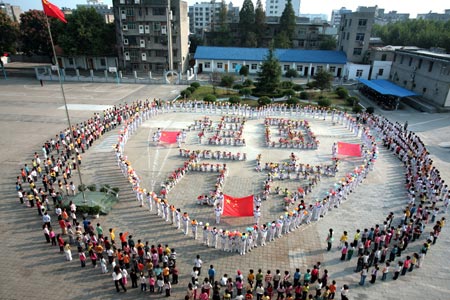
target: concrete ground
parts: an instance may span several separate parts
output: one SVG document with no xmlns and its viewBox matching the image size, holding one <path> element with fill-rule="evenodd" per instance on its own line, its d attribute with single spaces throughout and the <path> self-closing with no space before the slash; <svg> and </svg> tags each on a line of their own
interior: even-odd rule
<svg viewBox="0 0 450 300">
<path fill-rule="evenodd" d="M 396 281 L 390 280 L 363 287 L 358 286 L 359 275 L 352 272 L 357 260 L 341 263 L 339 250 L 324 252 L 326 232 L 331 226 L 339 236 L 343 230 L 348 230 L 352 238 L 355 229 L 369 227 L 381 222 L 391 210 L 398 216 L 406 202 L 403 180 L 403 167 L 393 155 L 382 148 L 375 169 L 341 207 L 330 212 L 324 219 L 301 228 L 264 247 L 260 247 L 245 256 L 209 249 L 166 224 L 158 217 L 139 207 L 128 184 L 115 164 L 111 150 L 116 138 L 116 133 L 110 132 L 83 157 L 82 173 L 86 183 L 107 183 L 121 188 L 120 201 L 111 214 L 98 220 L 104 228 L 117 227 L 117 232 L 130 231 L 135 237 L 155 243 L 168 244 L 179 253 L 180 284 L 174 287 L 173 299 L 182 299 L 190 279 L 189 272 L 196 254 L 200 254 L 204 261 L 204 274 L 210 263 L 215 265 L 218 277 L 224 273 L 233 274 L 240 268 L 246 276 L 248 269 L 293 270 L 299 266 L 302 272 L 319 260 L 330 273 L 330 280 L 337 280 L 339 288 L 343 283 L 350 284 L 350 299 L 422 299 L 424 295 L 431 299 L 450 299 L 450 266 L 445 258 L 450 240 L 447 227 L 427 256 L 423 267 Z M 76 254 L 73 262 L 66 262 L 58 250 L 47 245 L 40 228 L 41 221 L 36 212 L 19 204 L 14 188 L 14 180 L 21 166 L 30 160 L 35 151 L 39 152 L 43 142 L 67 126 L 58 84 L 46 84 L 42 87 L 35 81 L 16 79 L 0 80 L 0 124 L 3 128 L 0 148 L 2 168 L 1 173 L 0 232 L 3 271 L 0 275 L 0 299 L 46 298 L 89 299 L 143 298 L 149 296 L 130 288 L 126 294 L 116 294 L 110 274 L 102 275 L 100 269 L 81 269 Z M 244 130 L 247 148 L 229 147 L 227 151 L 248 153 L 247 162 L 229 162 L 230 173 L 225 182 L 225 192 L 242 196 L 257 191 L 264 176 L 254 171 L 256 153 L 262 153 L 263 161 L 285 161 L 293 151 L 306 163 L 323 163 L 329 160 L 331 144 L 334 140 L 357 141 L 349 132 L 339 125 L 332 126 L 329 121 L 307 118 L 321 143 L 319 151 L 261 148 L 263 139 L 261 121 L 248 121 Z M 155 186 L 183 161 L 178 155 L 178 149 L 169 147 L 156 147 L 148 143 L 149 134 L 157 127 L 180 130 L 205 114 L 174 113 L 161 115 L 145 123 L 136 135 L 132 136 L 126 147 L 126 153 L 147 187 Z M 65 84 L 72 123 L 80 122 L 108 106 L 138 99 L 154 98 L 173 99 L 184 86 L 117 85 L 113 84 Z M 439 144 L 450 139 L 450 114 L 425 114 L 406 108 L 395 112 L 377 111 L 398 122 L 408 121 L 410 129 L 420 134 L 445 180 L 450 181 L 450 156 L 447 148 L 440 148 Z M 212 212 L 195 204 L 197 195 L 211 189 L 216 175 L 189 172 L 169 194 L 169 199 L 197 218 L 212 222 Z M 271 220 L 281 212 L 280 197 L 263 202 L 263 220 Z M 252 223 L 250 218 L 223 220 L 223 228 L 244 228 Z M 186 149 L 225 149 L 218 146 L 198 146 L 194 133 L 189 133 Z M 310 200 L 322 195 L 334 180 L 325 178 L 314 191 Z M 345 159 L 341 167 L 341 173 L 357 164 L 356 160 Z M 294 189 L 298 183 L 284 182 L 278 185 Z M 408 246 L 408 253 L 417 251 L 418 243 Z M 154 295 L 150 298 L 164 298 Z"/>
</svg>

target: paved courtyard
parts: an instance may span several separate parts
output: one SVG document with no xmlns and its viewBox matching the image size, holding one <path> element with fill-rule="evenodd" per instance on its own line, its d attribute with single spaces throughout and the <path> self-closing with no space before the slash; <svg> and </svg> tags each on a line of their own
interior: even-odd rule
<svg viewBox="0 0 450 300">
<path fill-rule="evenodd" d="M 330 252 L 325 251 L 327 229 L 333 227 L 338 237 L 346 229 L 351 238 L 356 229 L 369 227 L 382 222 L 389 212 L 394 211 L 398 217 L 406 202 L 403 165 L 390 153 L 380 146 L 380 155 L 374 170 L 341 207 L 328 213 L 326 217 L 309 225 L 303 225 L 298 230 L 244 256 L 207 248 L 201 244 L 201 236 L 196 242 L 138 205 L 129 185 L 116 165 L 111 146 L 116 142 L 117 132 L 110 132 L 83 156 L 82 172 L 85 183 L 107 183 L 121 188 L 119 203 L 109 215 L 98 219 L 104 228 L 116 227 L 118 232 L 128 231 L 136 237 L 154 244 L 168 244 L 177 250 L 180 273 L 180 284 L 174 288 L 173 299 L 182 299 L 190 278 L 189 274 L 195 254 L 200 254 L 204 261 L 204 271 L 213 263 L 219 276 L 225 273 L 234 275 L 238 268 L 246 275 L 249 269 L 294 270 L 298 266 L 303 273 L 319 260 L 330 273 L 330 279 L 337 281 L 339 287 L 345 283 L 350 285 L 350 299 L 422 299 L 425 292 L 430 299 L 450 299 L 450 266 L 446 257 L 450 239 L 447 227 L 427 256 L 423 267 L 397 280 L 358 287 L 359 275 L 352 272 L 357 260 L 340 263 L 340 252 L 336 249 Z M 131 289 L 125 294 L 116 294 L 110 274 L 102 275 L 99 269 L 81 269 L 76 254 L 72 262 L 66 262 L 58 250 L 47 245 L 40 229 L 41 221 L 36 211 L 20 206 L 14 190 L 14 179 L 21 166 L 30 160 L 33 153 L 40 150 L 43 142 L 67 126 L 58 84 L 47 84 L 42 88 L 34 81 L 12 79 L 1 82 L 0 107 L 2 173 L 1 179 L 2 193 L 0 205 L 1 245 L 3 271 L 0 276 L 0 299 L 23 299 L 28 296 L 37 299 L 93 299 L 144 298 L 149 296 Z M 225 181 L 224 192 L 236 196 L 244 196 L 260 191 L 265 175 L 255 171 L 257 153 L 262 153 L 262 162 L 286 162 L 291 152 L 296 154 L 302 163 L 327 164 L 331 156 L 331 146 L 334 141 L 358 142 L 357 138 L 341 125 L 332 125 L 330 121 L 301 116 L 301 120 L 307 119 L 320 142 L 319 150 L 273 149 L 264 147 L 264 128 L 262 120 L 250 120 L 246 122 L 243 135 L 247 142 L 246 147 L 199 145 L 196 131 L 189 132 L 184 148 L 192 150 L 217 150 L 246 153 L 247 161 L 224 161 L 230 169 Z M 156 146 L 151 141 L 151 134 L 159 127 L 169 130 L 186 128 L 196 120 L 204 117 L 206 112 L 163 114 L 144 123 L 126 145 L 125 152 L 142 179 L 144 187 L 158 189 L 159 184 L 186 159 L 179 157 L 179 149 L 174 146 Z M 173 99 L 183 87 L 103 84 L 65 84 L 73 124 L 80 122 L 109 106 L 139 99 Z M 407 108 L 396 112 L 380 112 L 392 119 L 401 122 L 408 120 L 410 129 L 419 133 L 432 155 L 434 161 L 446 181 L 450 180 L 450 159 L 449 150 L 438 145 L 450 139 L 450 116 L 446 114 L 423 114 Z M 183 207 L 191 216 L 213 224 L 212 208 L 197 205 L 197 196 L 212 189 L 217 173 L 190 172 L 170 192 L 168 198 L 178 207 Z M 359 163 L 358 159 L 343 158 L 337 178 L 324 178 L 308 197 L 309 201 L 320 199 L 333 183 Z M 270 221 L 282 213 L 282 196 L 273 196 L 263 203 L 263 221 Z M 252 218 L 225 218 L 218 227 L 230 229 L 244 229 L 252 223 Z M 276 181 L 272 185 L 294 190 L 302 182 Z M 418 251 L 419 243 L 412 243 L 406 253 Z M 221 117 L 207 113 L 214 122 Z M 291 119 L 295 116 L 286 115 L 279 117 Z"/>
</svg>

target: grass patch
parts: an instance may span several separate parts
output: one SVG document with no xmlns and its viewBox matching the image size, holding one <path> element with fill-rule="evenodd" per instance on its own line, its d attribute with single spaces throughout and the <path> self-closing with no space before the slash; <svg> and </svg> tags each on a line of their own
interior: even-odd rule
<svg viewBox="0 0 450 300">
<path fill-rule="evenodd" d="M 218 98 L 227 98 L 233 95 L 239 95 L 237 92 L 226 90 L 220 87 L 216 87 L 215 90 L 215 94 L 213 86 L 208 85 L 210 86 L 201 86 L 194 91 L 188 99 L 192 100 L 196 99 L 198 100 L 202 100 L 206 95 L 211 94 L 215 95 Z"/>
</svg>

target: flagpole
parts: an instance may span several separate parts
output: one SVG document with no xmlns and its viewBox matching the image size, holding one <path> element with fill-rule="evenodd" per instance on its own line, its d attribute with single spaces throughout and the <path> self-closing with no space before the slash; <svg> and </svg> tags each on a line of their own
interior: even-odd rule
<svg viewBox="0 0 450 300">
<path fill-rule="evenodd" d="M 66 99 L 65 94 L 63 83 L 61 79 L 61 76 L 59 66 L 57 59 L 56 52 L 53 40 L 50 26 L 48 18 L 48 16 L 44 13 L 50 38 L 53 54 L 55 60 L 55 64 L 57 67 L 57 73 L 64 104 L 66 116 L 69 128 L 70 136 L 72 141 L 75 145 L 75 139 L 74 137 L 71 123 Z M 80 181 L 80 185 L 83 185 L 80 167 L 77 157 L 75 159 L 75 165 L 77 166 L 79 181 Z M 85 193 L 85 189 L 81 189 L 82 194 L 83 198 L 83 202 L 85 203 L 87 202 Z"/>
</svg>

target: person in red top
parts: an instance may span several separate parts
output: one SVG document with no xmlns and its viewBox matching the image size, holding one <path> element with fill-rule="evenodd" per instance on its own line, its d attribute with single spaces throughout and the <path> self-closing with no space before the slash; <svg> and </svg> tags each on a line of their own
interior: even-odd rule
<svg viewBox="0 0 450 300">
<path fill-rule="evenodd" d="M 65 242 L 61 235 L 59 233 L 57 236 L 58 245 L 60 249 L 61 254 L 64 250 L 64 246 Z"/>
<path fill-rule="evenodd" d="M 127 232 L 123 233 L 119 233 L 119 237 L 121 241 L 121 243 L 122 249 L 127 246 L 127 237 L 129 233 Z"/>
<path fill-rule="evenodd" d="M 66 223 L 62 217 L 60 217 L 58 221 L 60 227 L 62 232 L 62 235 L 65 235 L 66 233 Z"/>
<path fill-rule="evenodd" d="M 337 281 L 333 280 L 331 285 L 329 287 L 330 294 L 329 299 L 334 299 L 337 287 L 336 286 L 336 282 Z"/>
</svg>

